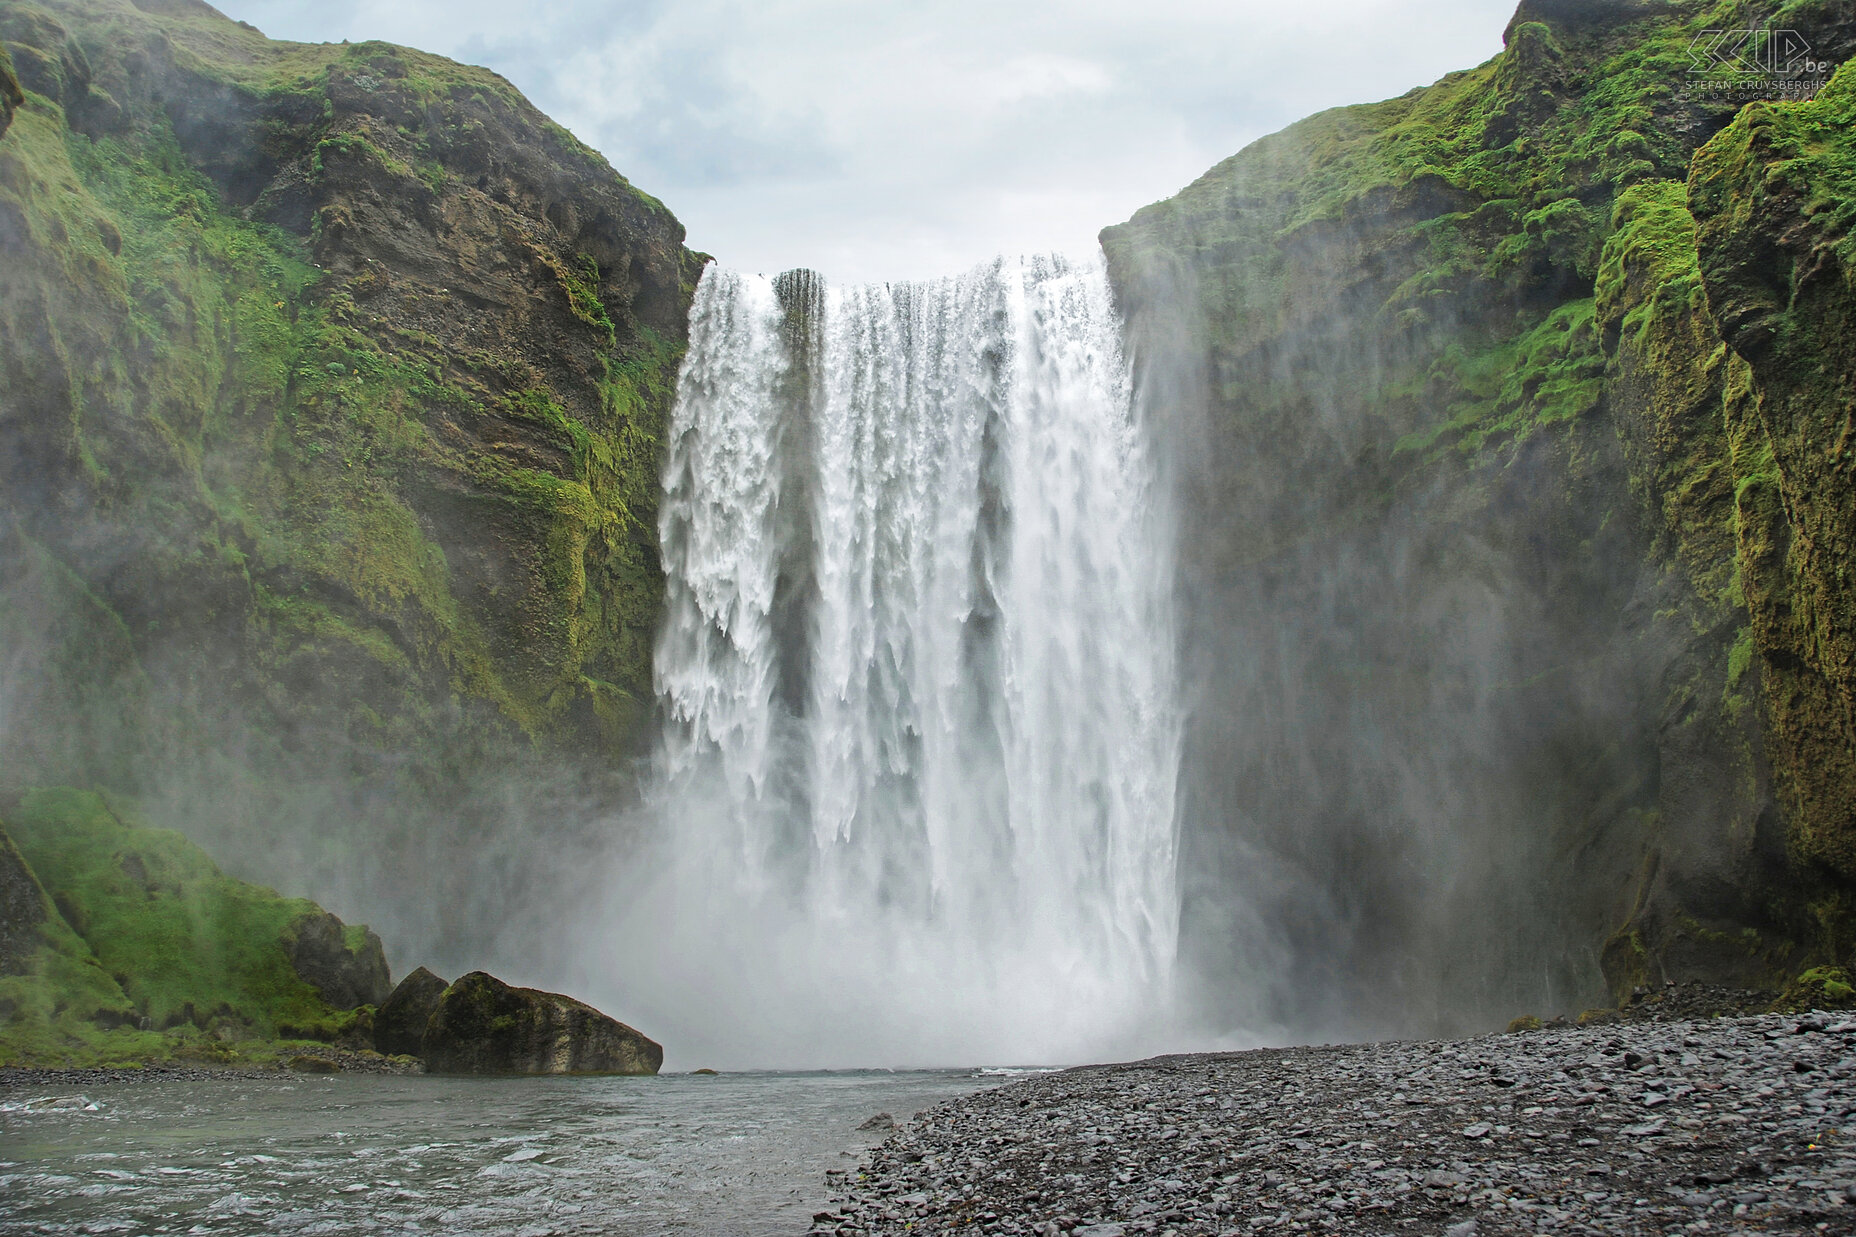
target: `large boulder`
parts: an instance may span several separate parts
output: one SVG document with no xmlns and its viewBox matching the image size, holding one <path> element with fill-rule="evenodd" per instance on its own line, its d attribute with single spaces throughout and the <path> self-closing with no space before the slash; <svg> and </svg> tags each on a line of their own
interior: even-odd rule
<svg viewBox="0 0 1856 1237">
<path fill-rule="evenodd" d="M 319 910 L 302 915 L 290 924 L 283 939 L 292 967 L 303 981 L 315 989 L 328 1004 L 340 1010 L 365 1005 L 379 1005 L 393 989 L 381 939 L 363 926 L 348 927 L 335 915 Z"/>
<path fill-rule="evenodd" d="M 374 1022 L 374 1045 L 377 1051 L 389 1055 L 419 1055 L 428 1022 L 449 984 L 422 965 L 406 976 L 379 1007 Z"/>
<path fill-rule="evenodd" d="M 446 989 L 426 1025 L 420 1053 L 431 1072 L 462 1074 L 567 1074 L 582 1073 L 655 1074 L 662 1064 L 663 1048 L 639 1032 L 566 995 L 512 987 L 481 971 L 465 975 Z"/>
</svg>

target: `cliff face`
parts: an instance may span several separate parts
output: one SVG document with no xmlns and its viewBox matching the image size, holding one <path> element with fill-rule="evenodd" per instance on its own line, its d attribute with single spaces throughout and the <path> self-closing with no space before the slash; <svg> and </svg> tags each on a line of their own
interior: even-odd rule
<svg viewBox="0 0 1856 1237">
<path fill-rule="evenodd" d="M 1569 1010 L 1668 976 L 1765 983 L 1851 948 L 1852 832 L 1851 595 L 1850 106 L 1856 71 L 1845 67 L 1814 102 L 1740 102 L 1784 88 L 1768 79 L 1691 73 L 1690 44 L 1702 29 L 1791 28 L 1833 65 L 1856 47 L 1856 14 L 1846 2 L 1772 5 L 1526 0 L 1497 60 L 1386 102 L 1321 114 L 1253 145 L 1168 201 L 1103 234 L 1150 409 L 1177 481 L 1188 681 L 1200 684 L 1186 766 L 1186 960 L 1227 994 L 1210 1018 L 1269 1016 L 1356 1031 L 1464 1026 L 1530 1009 Z"/>
<path fill-rule="evenodd" d="M 1848 883 L 1856 880 L 1856 523 L 1856 70 L 1846 66 L 1813 102 L 1789 106 L 1751 105 L 1697 155 L 1688 185 L 1701 273 L 1714 318 L 1737 370 L 1726 401 L 1728 424 L 1740 427 L 1750 458 L 1738 466 L 1740 554 L 1752 640 L 1766 686 L 1768 744 L 1794 855 Z"/>
<path fill-rule="evenodd" d="M 491 73 L 382 43 L 308 46 L 274 42 L 192 0 L 3 0 L 0 39 L 24 92 L 0 60 L 0 96 L 11 122 L 0 135 L 0 624 L 9 654 L 0 681 L 0 782 L 100 784 L 191 802 L 193 819 L 225 817 L 223 854 L 274 878 L 295 861 L 356 868 L 342 848 L 418 838 L 429 863 L 472 828 L 451 811 L 485 765 L 551 761 L 605 767 L 637 751 L 650 706 L 650 638 L 662 597 L 654 531 L 659 442 L 700 263 L 673 217 Z"/>
</svg>

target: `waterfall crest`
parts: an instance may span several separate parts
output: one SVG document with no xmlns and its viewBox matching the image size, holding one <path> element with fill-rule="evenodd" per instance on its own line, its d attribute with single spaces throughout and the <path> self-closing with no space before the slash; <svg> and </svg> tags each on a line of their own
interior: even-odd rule
<svg viewBox="0 0 1856 1237">
<path fill-rule="evenodd" d="M 1174 799 L 1179 743 L 1165 535 L 1153 506 L 1154 471 L 1132 408 L 1115 315 L 1101 264 L 1045 257 L 997 260 L 958 278 L 834 289 L 804 270 L 769 280 L 709 267 L 698 289 L 673 421 L 660 524 L 669 603 L 655 664 L 665 723 L 659 798 L 675 859 L 670 892 L 657 907 L 660 946 L 704 996 L 718 1054 L 759 1037 L 759 1063 L 880 1064 L 1069 1060 L 1135 1046 L 1164 1019 L 1177 927 Z M 731 1020 L 757 1029 L 730 1039 Z"/>
</svg>

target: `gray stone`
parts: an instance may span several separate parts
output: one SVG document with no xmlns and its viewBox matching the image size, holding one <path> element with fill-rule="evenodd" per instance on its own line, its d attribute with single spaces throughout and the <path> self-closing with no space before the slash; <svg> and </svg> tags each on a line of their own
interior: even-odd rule
<svg viewBox="0 0 1856 1237">
<path fill-rule="evenodd" d="M 1827 1135 L 1856 1113 L 1856 1044 L 1795 1018 L 1762 1015 L 1702 1020 L 1658 1019 L 1453 1042 L 1373 1044 L 1182 1056 L 1056 1073 L 982 1091 L 922 1112 L 870 1152 L 857 1172 L 828 1179 L 835 1209 L 872 1237 L 924 1232 L 1063 1232 L 1090 1218 L 1082 1232 L 1272 1233 L 1298 1222 L 1324 1232 L 1467 1234 L 1471 1207 L 1486 1231 L 1662 1232 L 1733 1203 L 1735 1231 L 1776 1231 L 1796 1217 L 1842 1210 L 1856 1179 L 1856 1150 Z M 1384 1121 L 1385 1096 L 1418 1094 L 1431 1101 Z M 1665 1098 L 1648 1121 L 1639 1101 L 1647 1086 Z M 1792 1149 L 1775 1164 L 1775 1145 Z"/>
</svg>

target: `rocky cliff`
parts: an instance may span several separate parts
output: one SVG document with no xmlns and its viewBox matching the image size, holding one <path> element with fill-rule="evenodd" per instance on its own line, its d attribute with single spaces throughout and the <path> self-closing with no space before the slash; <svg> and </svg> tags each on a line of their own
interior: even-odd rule
<svg viewBox="0 0 1856 1237">
<path fill-rule="evenodd" d="M 1856 784 L 1852 706 L 1851 453 L 1855 67 L 1825 72 L 1856 49 L 1856 9 L 1849 4 L 1524 0 L 1494 61 L 1385 102 L 1324 113 L 1261 141 L 1102 237 L 1132 334 L 1143 398 L 1177 481 L 1188 682 L 1200 684 L 1187 758 L 1185 957 L 1216 996 L 1207 1017 L 1364 1031 L 1475 1025 L 1521 1009 L 1570 1010 L 1666 977 L 1769 983 L 1814 960 L 1843 961 L 1852 947 Z M 1724 67 L 1690 54 L 1704 30 L 1748 30 L 1755 60 L 1771 31 L 1790 30 L 1810 47 L 1809 62 Z"/>
<path fill-rule="evenodd" d="M 486 887 L 460 844 L 515 798 L 510 779 L 532 767 L 534 786 L 617 766 L 638 750 L 650 701 L 650 639 L 662 598 L 655 529 L 659 445 L 699 263 L 675 218 L 493 74 L 387 44 L 279 44 L 193 0 L 0 0 L 0 500 L 0 784 L 110 785 L 185 823 L 223 859 L 267 879 L 363 872 L 375 906 L 395 887 L 447 888 L 456 923 L 398 923 L 410 943 L 469 932 L 468 890 Z"/>
</svg>

